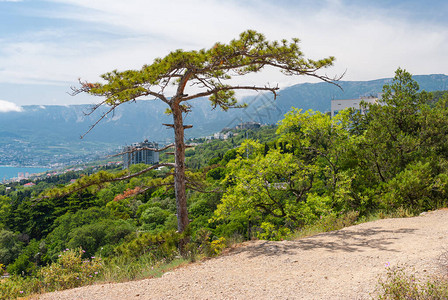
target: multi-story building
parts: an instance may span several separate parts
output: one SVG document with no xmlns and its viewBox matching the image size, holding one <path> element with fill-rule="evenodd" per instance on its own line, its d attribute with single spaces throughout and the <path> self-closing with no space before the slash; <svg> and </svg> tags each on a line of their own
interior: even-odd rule
<svg viewBox="0 0 448 300">
<path fill-rule="evenodd" d="M 129 168 L 129 166 L 133 164 L 137 164 L 141 163 L 151 165 L 159 163 L 159 152 L 153 150 L 158 150 L 158 143 L 154 142 L 148 142 L 148 140 L 143 141 L 145 142 L 135 143 L 130 146 L 125 146 L 123 149 L 123 168 Z"/>
</svg>

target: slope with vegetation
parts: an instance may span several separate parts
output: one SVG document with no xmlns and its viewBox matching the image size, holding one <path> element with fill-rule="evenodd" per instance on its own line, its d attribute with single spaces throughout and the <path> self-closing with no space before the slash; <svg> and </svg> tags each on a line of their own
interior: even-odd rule
<svg viewBox="0 0 448 300">
<path fill-rule="evenodd" d="M 176 207 L 172 185 L 172 174 L 168 169 L 145 171 L 148 166 L 136 165 L 130 171 L 110 170 L 80 177 L 74 184 L 44 182 L 28 189 L 0 187 L 0 263 L 12 276 L 1 281 L 0 296 L 4 298 L 73 287 L 99 280 L 118 281 L 156 275 L 168 263 L 175 264 L 217 254 L 230 242 L 251 239 L 281 240 L 308 232 L 311 227 L 324 231 L 335 229 L 368 219 L 375 215 L 409 215 L 446 206 L 448 187 L 448 93 L 438 93 L 436 102 L 433 94 L 419 91 L 418 85 L 406 71 L 398 69 L 394 81 L 384 87 L 381 103 L 368 106 L 368 114 L 362 115 L 355 111 L 344 111 L 333 118 L 318 112 L 292 109 L 276 128 L 267 127 L 245 134 L 241 133 L 230 140 L 204 143 L 187 151 L 187 199 L 190 224 L 182 234 L 177 232 Z M 190 237 L 183 257 L 179 256 L 178 243 L 186 236 Z"/>
</svg>

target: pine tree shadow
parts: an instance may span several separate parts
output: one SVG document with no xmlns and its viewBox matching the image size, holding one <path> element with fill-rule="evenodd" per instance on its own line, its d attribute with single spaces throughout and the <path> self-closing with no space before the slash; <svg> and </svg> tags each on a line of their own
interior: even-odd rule
<svg viewBox="0 0 448 300">
<path fill-rule="evenodd" d="M 362 252 L 370 250 L 374 250 L 394 252 L 400 252 L 394 246 L 395 242 L 403 235 L 413 234 L 416 230 L 411 228 L 391 229 L 387 229 L 380 227 L 372 227 L 364 229 L 360 229 L 356 227 L 352 227 L 341 230 L 318 234 L 314 236 L 308 237 L 293 241 L 283 241 L 279 242 L 267 241 L 256 241 L 235 249 L 228 254 L 236 254 L 246 252 L 251 257 L 262 256 L 274 256 L 286 254 L 294 255 L 300 252 L 322 250 L 326 252 Z"/>
</svg>

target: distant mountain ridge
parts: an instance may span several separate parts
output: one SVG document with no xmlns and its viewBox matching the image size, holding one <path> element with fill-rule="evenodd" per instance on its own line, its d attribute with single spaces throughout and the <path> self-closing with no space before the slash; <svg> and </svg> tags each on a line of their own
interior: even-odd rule
<svg viewBox="0 0 448 300">
<path fill-rule="evenodd" d="M 165 103 L 158 100 L 142 100 L 134 103 L 127 103 L 118 107 L 115 112 L 103 120 L 81 141 L 80 138 L 98 119 L 105 108 L 90 115 L 84 115 L 91 110 L 91 105 L 47 106 L 37 105 L 23 106 L 21 112 L 0 113 L 0 156 L 2 146 L 13 143 L 38 144 L 42 147 L 60 145 L 64 144 L 68 148 L 74 143 L 82 145 L 83 142 L 104 143 L 116 146 L 128 144 L 146 139 L 163 143 L 173 139 L 173 131 L 165 127 L 161 123 L 171 123 L 171 117 L 163 114 L 167 107 Z M 186 130 L 186 137 L 197 137 L 209 135 L 220 130 L 225 127 L 232 127 L 242 121 L 252 121 L 269 124 L 277 123 L 292 106 L 306 110 L 311 109 L 325 112 L 330 110 L 331 99 L 351 99 L 369 95 L 375 95 L 382 91 L 383 84 L 391 81 L 391 78 L 368 81 L 344 81 L 338 82 L 342 89 L 327 83 L 309 83 L 299 84 L 282 89 L 274 102 L 272 94 L 260 94 L 256 96 L 243 98 L 243 102 L 248 103 L 248 107 L 243 109 L 235 109 L 224 112 L 219 109 L 212 110 L 208 101 L 201 99 L 196 99 L 190 102 L 193 110 L 185 117 L 185 124 L 192 124 L 194 128 Z M 432 75 L 417 75 L 413 77 L 419 84 L 421 90 L 431 91 L 442 90 L 448 90 L 448 76 L 440 74 Z"/>
</svg>

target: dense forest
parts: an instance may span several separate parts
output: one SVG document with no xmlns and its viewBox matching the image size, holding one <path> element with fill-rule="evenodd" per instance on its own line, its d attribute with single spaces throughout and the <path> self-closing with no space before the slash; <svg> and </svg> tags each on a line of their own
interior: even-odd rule
<svg viewBox="0 0 448 300">
<path fill-rule="evenodd" d="M 216 140 L 196 145 L 186 151 L 189 227 L 182 235 L 189 235 L 187 259 L 217 255 L 230 242 L 251 239 L 279 240 L 288 238 L 307 227 L 317 224 L 330 225 L 324 230 L 334 230 L 333 224 L 347 225 L 366 220 L 372 216 L 405 216 L 446 206 L 448 193 L 448 93 L 419 91 L 419 86 L 406 71 L 398 69 L 392 82 L 384 86 L 382 97 L 377 104 L 364 104 L 366 114 L 353 110 L 342 111 L 332 119 L 328 114 L 292 108 L 278 124 L 254 130 L 241 130 L 225 141 Z M 145 169 L 145 165 L 133 165 L 130 170 L 112 169 L 89 174 L 71 173 L 38 182 L 32 188 L 17 184 L 0 186 L 0 268 L 13 276 L 2 282 L 1 297 L 20 291 L 25 294 L 80 285 L 92 281 L 78 279 L 92 274 L 118 272 L 118 266 L 127 266 L 128 278 L 137 278 L 136 272 L 132 273 L 129 266 L 142 266 L 148 268 L 161 261 L 168 262 L 179 258 L 177 244 L 182 237 L 177 233 L 176 206 L 172 187 L 173 175 L 168 169 L 153 170 L 134 177 L 126 176 Z M 89 274 L 77 269 L 71 279 L 63 260 L 82 261 L 90 268 Z M 56 282 L 50 270 L 60 278 L 62 273 L 69 278 L 66 283 Z M 161 155 L 168 162 L 173 156 Z M 35 279 L 42 284 L 30 284 Z"/>
</svg>

